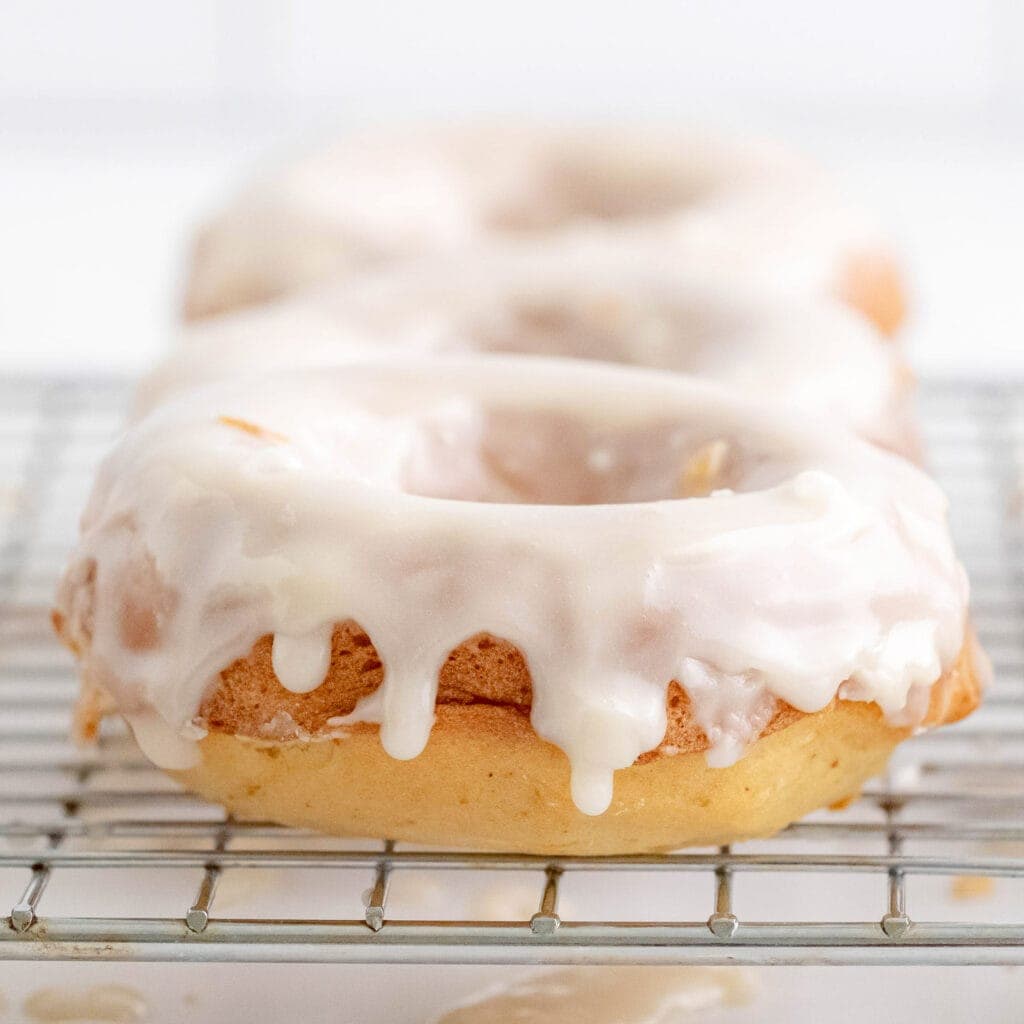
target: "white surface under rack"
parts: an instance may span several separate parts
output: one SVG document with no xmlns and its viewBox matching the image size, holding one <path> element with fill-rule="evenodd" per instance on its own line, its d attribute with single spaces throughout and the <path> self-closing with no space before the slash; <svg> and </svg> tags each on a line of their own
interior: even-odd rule
<svg viewBox="0 0 1024 1024">
<path fill-rule="evenodd" d="M 26 378 L 0 381 L 0 902 L 0 959 L 411 963 L 1024 964 L 1024 492 L 1024 387 L 1001 383 L 932 382 L 922 387 L 921 412 L 933 469 L 951 496 L 954 529 L 972 580 L 974 622 L 995 666 L 995 683 L 982 709 L 965 722 L 903 745 L 886 780 L 877 780 L 848 808 L 813 815 L 770 840 L 650 857 L 552 858 L 430 850 L 397 844 L 333 839 L 269 825 L 234 823 L 148 766 L 124 732 L 111 724 L 96 750 L 76 750 L 66 739 L 75 683 L 71 661 L 50 634 L 49 609 L 55 580 L 71 543 L 96 462 L 116 429 L 129 392 L 123 381 Z"/>
</svg>

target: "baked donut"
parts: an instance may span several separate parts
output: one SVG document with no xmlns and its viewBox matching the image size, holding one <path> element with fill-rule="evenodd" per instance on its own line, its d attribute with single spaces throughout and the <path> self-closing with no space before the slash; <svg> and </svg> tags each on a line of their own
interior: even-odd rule
<svg viewBox="0 0 1024 1024">
<path fill-rule="evenodd" d="M 103 465 L 85 515 L 79 549 L 60 587 L 55 614 L 57 631 L 79 656 L 89 702 L 101 692 L 128 721 L 146 755 L 237 815 L 340 833 L 540 852 L 625 852 L 724 842 L 773 832 L 808 811 L 850 797 L 913 729 L 962 717 L 977 704 L 980 671 L 966 622 L 967 582 L 952 549 L 942 492 L 915 467 L 842 431 L 828 431 L 682 376 L 560 360 L 479 355 L 267 375 L 202 389 L 162 406 L 129 431 Z"/>
<path fill-rule="evenodd" d="M 257 180 L 202 229 L 194 246 L 186 289 L 185 315 L 192 320 L 267 301 L 328 279 L 412 256 L 477 247 L 482 241 L 505 237 L 605 237 L 624 247 L 652 248 L 667 265 L 716 269 L 737 279 L 751 277 L 781 291 L 832 293 L 867 314 L 885 333 L 893 333 L 904 315 L 904 289 L 891 250 L 868 218 L 848 207 L 814 167 L 770 144 L 729 141 L 701 131 L 654 131 L 637 128 L 543 129 L 507 126 L 357 137 L 293 161 Z"/>
<path fill-rule="evenodd" d="M 592 240 L 586 243 L 525 242 L 490 246 L 448 258 L 411 260 L 391 270 L 359 274 L 266 305 L 194 324 L 183 331 L 172 355 L 141 385 L 137 406 L 142 413 L 181 389 L 221 377 L 365 359 L 389 351 L 401 356 L 476 351 L 519 352 L 618 362 L 695 374 L 758 398 L 768 395 L 793 412 L 844 423 L 869 440 L 907 455 L 917 452 L 909 414 L 910 377 L 895 352 L 861 316 L 828 296 L 781 297 L 765 287 L 671 266 L 653 252 L 638 260 L 638 254 Z"/>
</svg>

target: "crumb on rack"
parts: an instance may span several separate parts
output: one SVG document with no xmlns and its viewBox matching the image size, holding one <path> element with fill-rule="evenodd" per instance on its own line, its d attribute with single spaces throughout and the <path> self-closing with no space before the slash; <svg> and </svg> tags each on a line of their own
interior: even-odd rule
<svg viewBox="0 0 1024 1024">
<path fill-rule="evenodd" d="M 829 805 L 829 810 L 836 811 L 841 811 L 848 808 L 860 798 L 860 792 L 858 791 L 836 801 Z"/>
<path fill-rule="evenodd" d="M 993 894 L 995 887 L 995 880 L 989 876 L 960 875 L 954 877 L 951 881 L 951 894 L 954 899 L 963 901 L 989 898 Z"/>
<path fill-rule="evenodd" d="M 269 430 L 251 422 L 237 417 L 222 415 L 217 418 L 221 424 L 239 430 L 259 439 L 267 441 L 282 442 L 287 442 L 288 438 L 281 434 Z"/>
</svg>

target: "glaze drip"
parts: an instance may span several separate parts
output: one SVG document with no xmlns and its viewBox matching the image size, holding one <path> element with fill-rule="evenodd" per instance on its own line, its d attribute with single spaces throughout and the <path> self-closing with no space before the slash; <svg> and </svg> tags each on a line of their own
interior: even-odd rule
<svg viewBox="0 0 1024 1024">
<path fill-rule="evenodd" d="M 325 679 L 330 663 L 333 623 L 326 623 L 304 634 L 292 635 L 278 632 L 273 638 L 272 664 L 275 675 L 282 686 L 295 693 L 307 693 L 317 688 Z"/>
<path fill-rule="evenodd" d="M 65 615 L 88 619 L 92 642 L 85 661 L 104 668 L 105 685 L 129 714 L 147 713 L 185 740 L 218 673 L 268 633 L 274 636 L 274 667 L 284 685 L 305 693 L 324 677 L 334 622 L 357 621 L 370 637 L 384 667 L 384 684 L 335 725 L 377 721 L 383 746 L 394 758 L 414 758 L 429 740 L 440 668 L 451 649 L 482 631 L 504 639 L 522 651 L 533 679 L 532 727 L 570 759 L 573 798 L 584 813 L 601 814 L 612 800 L 614 773 L 663 741 L 669 681 L 683 685 L 711 745 L 711 764 L 730 764 L 759 734 L 779 699 L 806 713 L 822 709 L 837 695 L 877 702 L 890 716 L 906 712 L 912 692 L 933 685 L 963 645 L 967 581 L 952 552 L 941 492 L 917 469 L 844 434 L 815 429 L 683 377 L 548 360 L 480 356 L 272 375 L 204 390 L 165 406 L 130 431 L 102 468 L 84 523 L 80 551 L 58 600 Z M 125 580 L 132 580 L 132 617 L 159 622 L 141 647 L 126 644 L 123 628 Z M 708 464 L 708 451 L 717 452 L 710 495 L 680 499 L 689 466 Z M 233 430 L 224 416 L 259 429 Z"/>
</svg>

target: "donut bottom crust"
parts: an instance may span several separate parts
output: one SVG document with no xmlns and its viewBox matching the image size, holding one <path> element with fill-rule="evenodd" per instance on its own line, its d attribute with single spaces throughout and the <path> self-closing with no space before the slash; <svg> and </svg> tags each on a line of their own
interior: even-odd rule
<svg viewBox="0 0 1024 1024">
<path fill-rule="evenodd" d="M 197 768 L 171 773 L 188 788 L 223 805 L 240 820 L 270 821 L 342 836 L 386 837 L 417 843 L 540 854 L 597 855 L 655 852 L 688 846 L 716 845 L 773 834 L 810 811 L 855 797 L 866 780 L 883 770 L 893 749 L 909 733 L 887 725 L 877 705 L 839 701 L 755 742 L 745 756 L 729 768 L 709 768 L 701 751 L 666 756 L 616 772 L 612 806 L 601 816 L 585 816 L 571 803 L 568 759 L 559 749 L 537 737 L 523 714 L 504 706 L 440 705 L 427 748 L 415 759 L 397 762 L 383 751 L 376 726 L 357 725 L 343 738 L 271 743 L 214 731 L 201 741 L 202 762 Z"/>
</svg>

